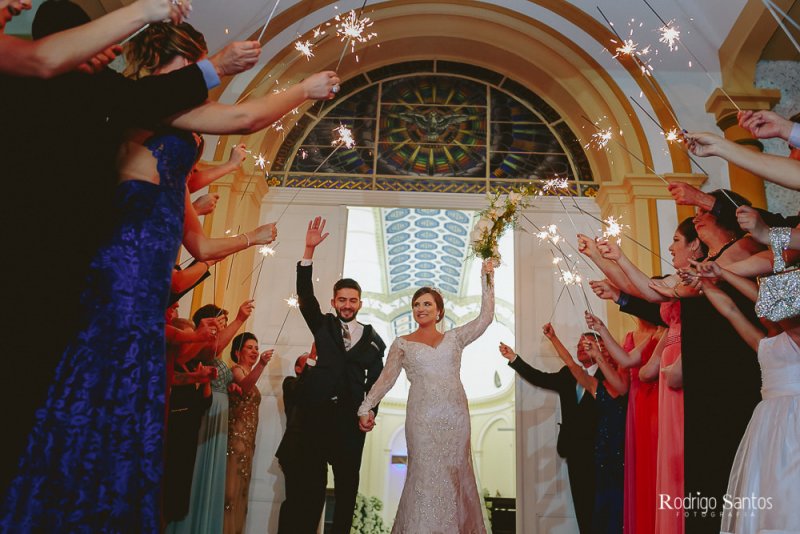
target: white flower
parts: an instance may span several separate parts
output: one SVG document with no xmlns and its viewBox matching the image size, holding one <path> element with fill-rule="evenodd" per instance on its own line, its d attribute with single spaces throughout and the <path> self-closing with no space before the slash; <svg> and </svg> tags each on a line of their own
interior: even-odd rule
<svg viewBox="0 0 800 534">
<path fill-rule="evenodd" d="M 523 197 L 520 193 L 513 191 L 511 191 L 508 195 L 507 199 L 509 203 L 516 206 Z"/>
<path fill-rule="evenodd" d="M 482 234 L 478 228 L 476 228 L 478 227 L 474 228 L 470 234 L 470 241 L 473 243 L 478 243 L 482 238 Z"/>
<path fill-rule="evenodd" d="M 500 207 L 493 207 L 489 212 L 489 216 L 490 216 L 492 220 L 497 220 L 500 216 L 504 214 L 505 210 L 504 208 Z"/>
<path fill-rule="evenodd" d="M 490 220 L 482 216 L 477 222 L 475 226 L 475 230 L 478 230 L 482 234 L 488 233 L 494 225 L 493 221 Z"/>
</svg>

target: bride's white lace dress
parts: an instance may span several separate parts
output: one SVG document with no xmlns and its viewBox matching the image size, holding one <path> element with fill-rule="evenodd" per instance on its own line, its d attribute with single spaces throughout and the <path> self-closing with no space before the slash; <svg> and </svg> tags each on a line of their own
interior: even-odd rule
<svg viewBox="0 0 800 534">
<path fill-rule="evenodd" d="M 438 346 L 434 347 L 398 337 L 391 346 L 384 369 L 359 409 L 359 415 L 366 415 L 393 386 L 401 370 L 405 369 L 410 385 L 405 426 L 408 454 L 407 476 L 392 530 L 392 534 L 465 534 L 486 533 L 482 509 L 473 469 L 470 442 L 470 419 L 466 394 L 460 379 L 460 368 L 463 348 L 482 335 L 492 321 L 494 313 L 493 284 L 487 284 L 486 276 L 482 275 L 482 297 L 481 310 L 477 318 L 462 326 L 446 332 Z"/>
</svg>

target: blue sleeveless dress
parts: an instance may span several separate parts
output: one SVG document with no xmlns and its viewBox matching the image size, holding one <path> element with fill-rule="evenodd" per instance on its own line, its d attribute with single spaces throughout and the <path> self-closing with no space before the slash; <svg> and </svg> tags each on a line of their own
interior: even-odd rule
<svg viewBox="0 0 800 534">
<path fill-rule="evenodd" d="M 128 180 L 117 185 L 115 201 L 115 226 L 110 238 L 95 253 L 82 299 L 82 326 L 64 352 L 44 407 L 37 412 L 35 426 L 3 505 L 0 528 L 4 532 L 158 532 L 160 528 L 160 487 L 162 476 L 165 399 L 165 316 L 172 268 L 181 243 L 184 214 L 185 180 L 195 161 L 198 147 L 191 133 L 168 130 L 156 133 L 145 144 L 157 159 L 160 184 Z M 31 372 L 35 372 L 35 362 L 31 362 Z"/>
</svg>

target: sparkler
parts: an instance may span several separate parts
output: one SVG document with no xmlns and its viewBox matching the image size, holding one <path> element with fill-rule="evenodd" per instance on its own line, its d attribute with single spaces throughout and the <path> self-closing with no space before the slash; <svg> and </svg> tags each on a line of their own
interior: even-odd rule
<svg viewBox="0 0 800 534">
<path fill-rule="evenodd" d="M 353 137 L 352 130 L 348 127 L 342 124 L 333 131 L 339 136 L 332 140 L 332 146 L 344 146 L 349 149 L 353 148 L 356 143 Z"/>
<path fill-rule="evenodd" d="M 583 147 L 587 149 L 591 146 L 599 150 L 602 149 L 606 149 L 608 143 L 612 140 L 613 136 L 612 132 L 610 128 L 600 129 L 595 133 L 591 134 L 590 141 Z"/>
<path fill-rule="evenodd" d="M 336 32 L 342 42 L 346 42 L 345 49 L 349 46 L 352 54 L 355 50 L 356 43 L 365 43 L 378 35 L 373 32 L 367 32 L 365 31 L 373 25 L 373 21 L 367 17 L 362 17 L 351 10 L 344 16 L 338 15 L 334 18 L 337 22 L 336 27 Z"/>
<path fill-rule="evenodd" d="M 792 33 L 788 29 L 781 18 L 778 14 L 779 13 L 796 28 L 800 30 L 800 26 L 785 12 L 778 7 L 776 3 L 771 0 L 762 0 L 765 6 L 780 27 L 798 51 L 800 53 L 800 46 Z"/>
<path fill-rule="evenodd" d="M 272 345 L 277 345 L 280 336 L 290 314 L 294 309 L 299 309 L 299 300 L 297 295 L 293 294 L 286 299 L 282 299 L 288 304 L 288 309 L 283 321 L 276 336 L 275 341 Z"/>
<path fill-rule="evenodd" d="M 273 17 L 279 4 L 280 0 L 276 0 L 276 1 L 259 35 L 258 39 L 259 43 L 260 43 L 267 28 L 269 23 Z"/>
<path fill-rule="evenodd" d="M 305 56 L 307 60 L 314 56 L 312 49 L 313 45 L 310 41 L 306 40 L 307 41 L 301 41 L 299 40 L 295 42 L 294 47 L 297 51 L 301 53 L 301 55 Z"/>
<path fill-rule="evenodd" d="M 671 52 L 677 49 L 677 42 L 680 38 L 680 32 L 678 27 L 674 25 L 674 21 L 671 21 L 659 28 L 660 35 L 659 42 L 666 44 Z"/>
<path fill-rule="evenodd" d="M 628 225 L 621 224 L 620 220 L 610 215 L 603 222 L 606 226 L 603 232 L 603 237 L 607 239 L 615 238 L 619 246 L 621 243 L 621 235 L 624 227 L 628 227 Z"/>
<path fill-rule="evenodd" d="M 269 245 L 263 245 L 257 249 L 257 252 L 264 257 L 271 257 L 275 255 L 276 254 L 276 250 L 272 247 Z"/>
<path fill-rule="evenodd" d="M 642 159 L 631 151 L 621 143 L 615 139 L 610 139 L 615 142 L 615 144 L 621 148 L 626 152 L 632 157 L 639 162 L 649 171 L 656 176 L 663 182 L 669 186 L 669 182 L 662 176 L 655 171 Z M 596 124 L 587 117 L 585 115 L 581 115 L 582 118 L 596 129 L 601 130 Z"/>
<path fill-rule="evenodd" d="M 708 70 L 699 59 L 683 41 L 679 39 L 680 33 L 674 25 L 672 21 L 668 23 L 658 13 L 647 0 L 642 0 L 650 10 L 659 20 L 662 24 L 662 35 L 661 42 L 672 43 L 669 50 L 677 49 L 677 43 L 680 42 L 685 50 L 702 69 L 713 85 L 717 84 L 716 80 L 712 77 Z M 720 84 L 719 89 L 724 95 L 738 111 L 742 111 Z M 676 123 L 680 122 L 676 118 Z"/>
<path fill-rule="evenodd" d="M 565 177 L 562 178 L 556 177 L 555 178 L 544 180 L 544 184 L 540 192 L 540 195 L 551 191 L 556 192 L 563 190 L 568 190 L 569 184 L 568 179 Z"/>
</svg>

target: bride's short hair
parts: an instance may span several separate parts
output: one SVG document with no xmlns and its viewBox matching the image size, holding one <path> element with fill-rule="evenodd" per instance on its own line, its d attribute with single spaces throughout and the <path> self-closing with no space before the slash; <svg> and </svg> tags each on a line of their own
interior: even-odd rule
<svg viewBox="0 0 800 534">
<path fill-rule="evenodd" d="M 437 323 L 441 322 L 444 317 L 444 303 L 443 298 L 440 292 L 434 288 L 426 286 L 418 289 L 414 294 L 412 298 L 412 309 L 415 302 L 423 295 L 428 294 L 432 296 L 439 312 L 437 316 Z"/>
</svg>

